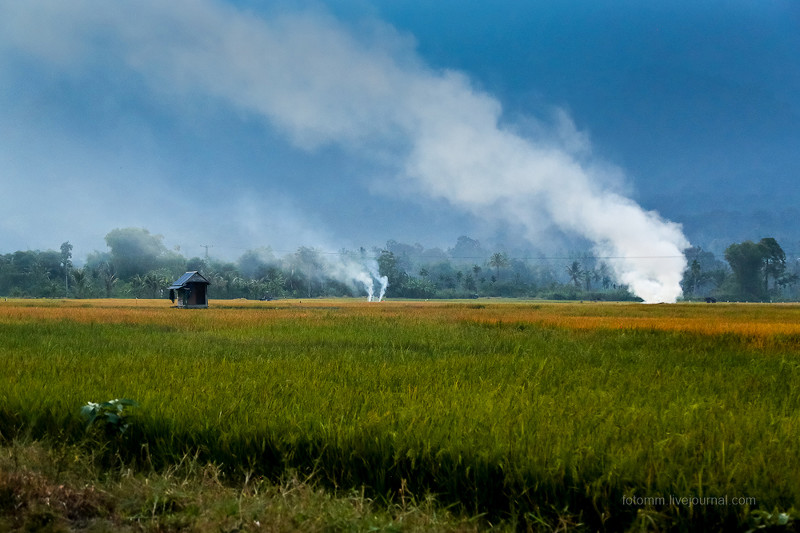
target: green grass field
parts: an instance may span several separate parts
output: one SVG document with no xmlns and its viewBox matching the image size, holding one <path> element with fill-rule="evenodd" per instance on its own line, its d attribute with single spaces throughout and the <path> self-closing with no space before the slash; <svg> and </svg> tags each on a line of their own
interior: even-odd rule
<svg viewBox="0 0 800 533">
<path fill-rule="evenodd" d="M 104 437 L 104 464 L 164 470 L 188 456 L 218 466 L 231 481 L 259 476 L 274 480 L 294 471 L 332 490 L 359 490 L 390 505 L 407 496 L 434 495 L 437 504 L 464 515 L 481 515 L 482 523 L 536 529 L 582 524 L 590 530 L 744 528 L 782 522 L 796 528 L 800 481 L 800 306 L 722 305 L 557 304 L 534 302 L 359 302 L 351 300 L 263 302 L 213 302 L 209 310 L 176 310 L 161 301 L 9 301 L 0 303 L 0 433 L 6 442 L 25 438 L 76 443 Z M 87 433 L 79 409 L 89 401 L 100 402 L 116 398 L 137 400 L 127 432 Z"/>
</svg>

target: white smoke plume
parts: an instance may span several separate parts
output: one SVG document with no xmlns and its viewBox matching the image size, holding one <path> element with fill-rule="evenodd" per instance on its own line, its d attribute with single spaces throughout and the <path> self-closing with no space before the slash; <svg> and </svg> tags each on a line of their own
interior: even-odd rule
<svg viewBox="0 0 800 533">
<path fill-rule="evenodd" d="M 535 240 L 543 217 L 565 230 L 593 241 L 596 254 L 607 259 L 618 279 L 647 302 L 673 302 L 681 293 L 679 282 L 686 263 L 682 251 L 689 245 L 679 226 L 603 187 L 603 173 L 588 159 L 585 138 L 557 124 L 549 135 L 526 136 L 503 124 L 502 106 L 495 98 L 474 88 L 468 78 L 458 72 L 435 70 L 424 65 L 413 49 L 413 42 L 385 25 L 374 23 L 356 33 L 328 15 L 308 11 L 261 17 L 213 0 L 134 1 L 77 0 L 73 2 L 28 1 L 0 3 L 0 33 L 6 46 L 38 56 L 54 67 L 72 70 L 119 62 L 138 74 L 154 91 L 171 96 L 203 94 L 265 119 L 303 149 L 333 143 L 359 154 L 369 152 L 395 172 L 398 188 L 448 200 L 453 205 L 480 216 L 519 225 L 530 240 Z M 385 291 L 385 282 L 376 277 L 381 285 L 379 299 Z"/>
<path fill-rule="evenodd" d="M 342 255 L 336 259 L 326 259 L 326 273 L 335 279 L 351 285 L 355 290 L 362 289 L 366 292 L 368 302 L 382 301 L 388 286 L 388 277 L 380 275 L 376 259 L 358 258 L 346 255 Z M 379 284 L 379 292 L 376 299 L 375 295 L 375 283 Z"/>
<path fill-rule="evenodd" d="M 385 296 L 386 290 L 388 287 L 388 277 L 386 276 L 379 276 L 378 280 L 380 284 L 380 289 L 378 299 L 379 302 L 383 300 L 384 296 Z"/>
<path fill-rule="evenodd" d="M 372 278 L 365 272 L 359 272 L 354 279 L 360 283 L 367 292 L 367 301 L 372 302 L 374 295 L 374 282 Z"/>
</svg>

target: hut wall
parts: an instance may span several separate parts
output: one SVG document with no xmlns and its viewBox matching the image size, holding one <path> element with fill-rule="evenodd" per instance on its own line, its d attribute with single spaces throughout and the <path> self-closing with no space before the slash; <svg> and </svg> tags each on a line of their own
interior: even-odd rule
<svg viewBox="0 0 800 533">
<path fill-rule="evenodd" d="M 187 305 L 207 305 L 206 291 L 206 287 L 204 284 L 196 283 L 191 283 L 190 286 L 191 291 L 188 298 Z"/>
</svg>

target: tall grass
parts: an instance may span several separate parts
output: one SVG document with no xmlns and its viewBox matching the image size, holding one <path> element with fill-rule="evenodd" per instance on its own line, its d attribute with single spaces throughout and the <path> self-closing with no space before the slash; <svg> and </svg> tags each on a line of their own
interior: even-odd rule
<svg viewBox="0 0 800 533">
<path fill-rule="evenodd" d="M 660 526 L 720 527 L 748 523 L 754 510 L 792 510 L 800 497 L 800 363 L 799 306 L 683 305 L 381 302 L 325 301 L 213 304 L 211 310 L 175 310 L 158 301 L 118 302 L 7 302 L 0 304 L 0 433 L 80 439 L 83 431 L 78 411 L 86 402 L 125 397 L 139 401 L 134 425 L 118 444 L 127 456 L 165 465 L 190 453 L 227 468 L 232 475 L 258 474 L 277 477 L 292 467 L 334 487 L 366 487 L 372 494 L 396 499 L 401 490 L 415 494 L 434 493 L 443 504 L 455 503 L 466 511 L 536 524 L 551 523 L 568 514 L 593 528 L 620 529 L 641 520 Z M 743 505 L 685 505 L 671 502 L 683 497 L 751 498 Z"/>
</svg>

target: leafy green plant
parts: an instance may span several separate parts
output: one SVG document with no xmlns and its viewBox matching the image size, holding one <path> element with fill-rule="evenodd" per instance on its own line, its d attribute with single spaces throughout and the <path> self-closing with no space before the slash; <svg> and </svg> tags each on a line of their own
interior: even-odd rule
<svg viewBox="0 0 800 533">
<path fill-rule="evenodd" d="M 123 435 L 129 427 L 130 412 L 125 408 L 139 406 L 136 401 L 129 399 L 115 399 L 101 403 L 89 402 L 81 408 L 81 414 L 87 421 L 87 427 L 102 426 L 107 433 Z"/>
<path fill-rule="evenodd" d="M 787 512 L 779 512 L 777 509 L 770 512 L 763 510 L 755 510 L 750 512 L 750 525 L 752 526 L 748 533 L 760 530 L 772 530 L 781 529 L 790 530 L 794 525 L 794 517 L 791 511 Z"/>
</svg>

